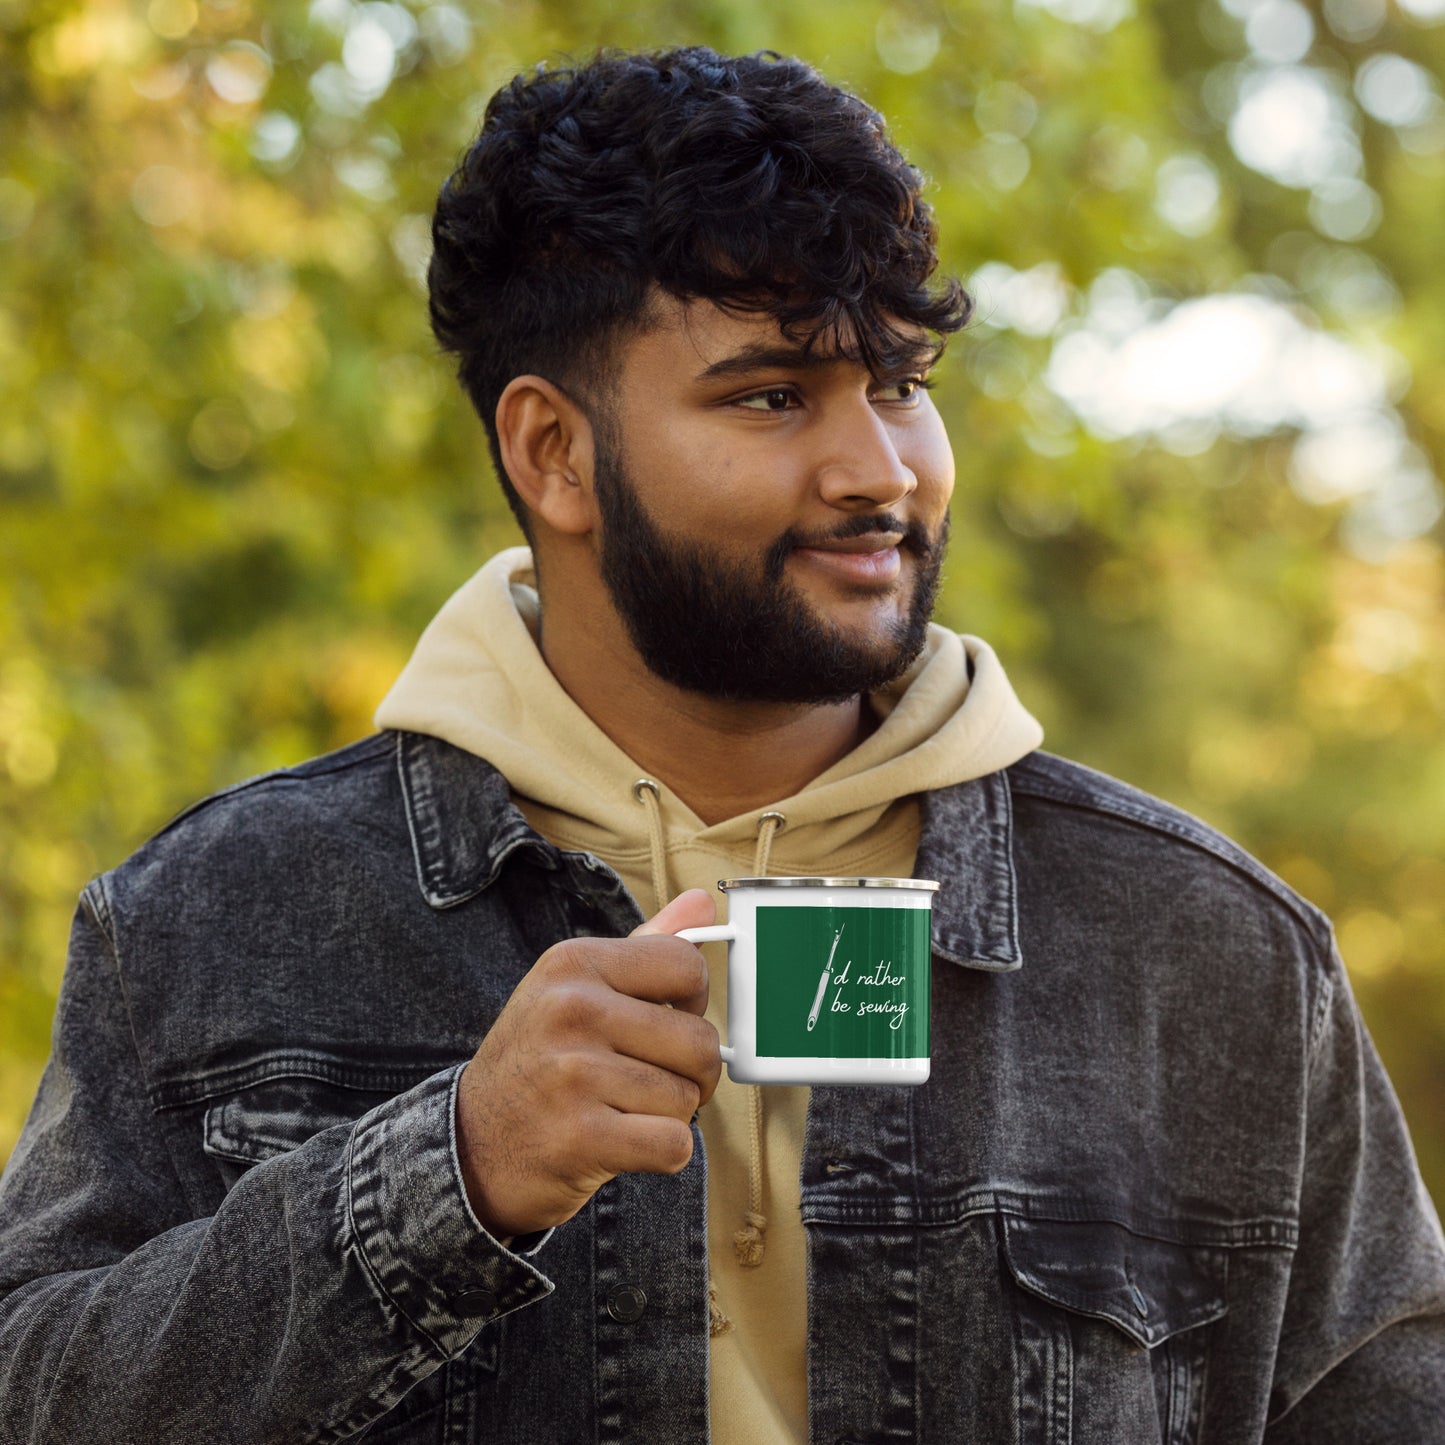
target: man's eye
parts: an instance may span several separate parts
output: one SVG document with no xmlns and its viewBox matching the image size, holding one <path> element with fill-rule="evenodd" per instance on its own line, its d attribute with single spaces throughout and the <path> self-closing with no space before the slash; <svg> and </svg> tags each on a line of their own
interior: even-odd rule
<svg viewBox="0 0 1445 1445">
<path fill-rule="evenodd" d="M 787 410 L 796 398 L 791 391 L 781 388 L 771 388 L 739 399 L 738 404 L 749 409 L 776 412 Z"/>
<path fill-rule="evenodd" d="M 928 388 L 928 383 L 921 378 L 907 378 L 883 384 L 878 390 L 878 399 L 904 403 L 916 403 L 921 399 L 922 393 Z"/>
</svg>

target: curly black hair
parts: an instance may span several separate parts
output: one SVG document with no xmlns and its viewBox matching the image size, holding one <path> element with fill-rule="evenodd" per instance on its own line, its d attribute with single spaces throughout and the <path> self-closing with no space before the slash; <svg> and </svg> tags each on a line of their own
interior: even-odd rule
<svg viewBox="0 0 1445 1445">
<path fill-rule="evenodd" d="M 526 514 L 501 465 L 494 420 L 499 395 L 513 377 L 530 372 L 546 376 L 604 422 L 615 343 L 647 328 L 655 286 L 681 299 L 704 298 L 734 311 L 771 314 L 787 337 L 806 348 L 822 343 L 858 357 L 875 373 L 916 355 L 918 327 L 941 340 L 966 325 L 973 305 L 957 279 L 930 284 L 937 264 L 936 227 L 921 193 L 923 178 L 889 141 L 880 114 L 803 63 L 771 52 L 728 58 L 702 46 L 638 54 L 605 51 L 573 69 L 539 69 L 516 77 L 490 100 L 478 136 L 439 193 L 429 279 L 431 323 L 441 347 L 459 356 L 459 377 L 486 428 L 492 456 L 510 504 L 528 533 Z"/>
</svg>

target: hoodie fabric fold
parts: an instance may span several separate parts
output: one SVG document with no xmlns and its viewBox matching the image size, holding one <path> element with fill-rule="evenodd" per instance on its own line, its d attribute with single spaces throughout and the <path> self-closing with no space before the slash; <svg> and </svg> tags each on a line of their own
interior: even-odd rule
<svg viewBox="0 0 1445 1445">
<path fill-rule="evenodd" d="M 1043 732 L 1016 697 L 994 652 L 985 642 L 932 625 L 923 653 L 901 678 L 868 698 L 879 724 L 860 745 L 794 795 L 708 826 L 673 792 L 647 776 L 563 690 L 539 651 L 540 609 L 529 550 L 514 547 L 496 555 L 444 604 L 376 714 L 377 726 L 434 735 L 487 760 L 508 779 L 514 799 L 532 826 L 557 847 L 592 852 L 616 870 L 646 916 L 687 887 L 705 887 L 727 915 L 717 880 L 742 875 L 911 876 L 918 841 L 920 793 L 1004 769 L 1039 745 Z M 804 1445 L 808 1437 L 806 1385 L 806 1243 L 801 1222 L 799 1176 L 808 1089 L 785 1085 L 750 1091 L 724 1075 L 717 1092 L 699 1116 L 707 1159 L 713 1318 L 711 1394 L 712 1438 L 719 1445 Z M 704 945 L 713 979 L 707 1017 L 726 1035 L 726 945 Z"/>
</svg>

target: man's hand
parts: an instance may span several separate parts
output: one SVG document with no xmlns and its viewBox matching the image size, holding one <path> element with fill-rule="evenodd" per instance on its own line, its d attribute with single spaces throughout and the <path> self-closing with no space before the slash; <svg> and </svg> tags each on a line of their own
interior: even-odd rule
<svg viewBox="0 0 1445 1445">
<path fill-rule="evenodd" d="M 482 1224 L 499 1239 L 540 1230 L 570 1219 L 602 1184 L 621 1172 L 678 1173 L 692 1157 L 691 1117 L 716 1089 L 721 1065 L 717 1030 L 702 1017 L 708 1000 L 708 970 L 698 947 L 672 936 L 675 930 L 711 924 L 716 916 L 712 899 L 700 889 L 681 894 L 626 939 L 578 938 L 547 949 L 520 983 L 461 1075 L 457 1115 L 458 1149 L 469 1200 Z"/>
</svg>

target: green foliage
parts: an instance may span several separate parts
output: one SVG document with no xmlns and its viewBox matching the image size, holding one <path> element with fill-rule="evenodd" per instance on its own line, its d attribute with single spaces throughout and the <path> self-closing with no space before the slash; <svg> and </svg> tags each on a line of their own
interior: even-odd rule
<svg viewBox="0 0 1445 1445">
<path fill-rule="evenodd" d="M 11 1146 L 40 1069 L 76 889 L 203 792 L 360 736 L 415 636 L 446 595 L 515 530 L 489 475 L 481 433 L 429 338 L 422 283 L 431 200 L 494 88 L 518 69 L 595 48 L 697 42 L 800 53 L 877 104 L 930 177 L 949 268 L 980 279 L 981 322 L 951 349 L 938 394 L 956 444 L 960 481 L 944 620 L 994 641 L 1054 747 L 1169 796 L 1227 829 L 1334 916 L 1365 1012 L 1401 1093 L 1432 1190 L 1445 1196 L 1445 562 L 1437 516 L 1445 421 L 1445 280 L 1435 250 L 1445 184 L 1445 112 L 1433 81 L 1445 59 L 1439 0 L 1331 0 L 1309 12 L 1291 0 L 1164 0 L 1136 14 L 1130 0 L 990 0 L 786 7 L 749 0 L 380 4 L 335 0 L 0 0 L 0 1157 Z M 1142 425 L 1110 423 L 1107 395 L 1070 405 L 1055 362 L 1123 296 L 1138 328 L 1187 298 L 1251 297 L 1307 338 L 1331 337 L 1384 378 L 1354 438 L 1394 438 L 1387 463 L 1352 462 L 1323 370 L 1297 408 L 1255 418 L 1197 407 Z M 1272 111 L 1247 108 L 1261 83 L 1305 81 Z M 1291 133 L 1308 176 L 1281 174 Z M 1315 134 L 1335 136 L 1332 154 L 1307 152 Z"/>
</svg>

